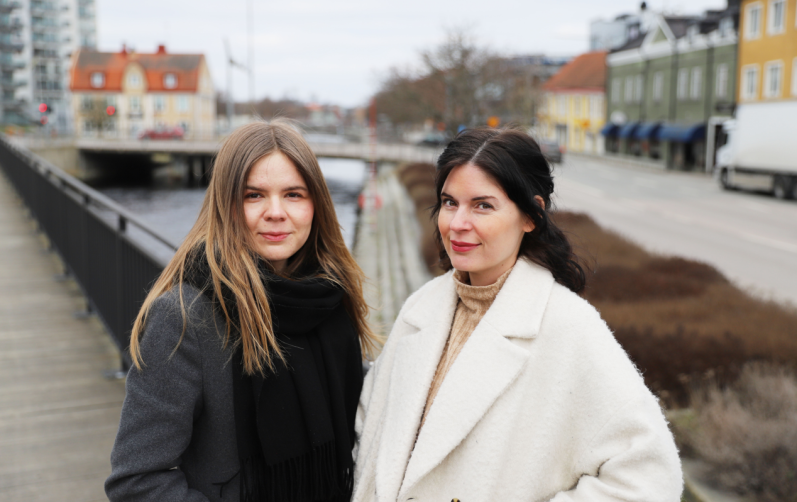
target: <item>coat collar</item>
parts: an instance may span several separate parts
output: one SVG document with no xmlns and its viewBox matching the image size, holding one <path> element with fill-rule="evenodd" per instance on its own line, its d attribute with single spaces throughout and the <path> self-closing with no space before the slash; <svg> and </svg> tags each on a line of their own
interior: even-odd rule
<svg viewBox="0 0 797 502">
<path fill-rule="evenodd" d="M 538 333 L 551 291 L 555 282 L 550 271 L 522 257 L 517 262 L 491 307 L 485 315 L 482 321 L 497 326 L 504 337 L 531 338 Z M 453 276 L 453 271 L 449 271 L 404 314 L 403 321 L 421 330 L 430 325 L 440 321 L 445 316 L 441 309 L 440 298 L 444 296 L 447 300 L 454 295 L 450 316 L 452 317 L 456 303 L 456 293 Z"/>
<path fill-rule="evenodd" d="M 379 500 L 393 500 L 404 497 L 418 481 L 436 466 L 462 441 L 521 372 L 529 356 L 527 351 L 511 342 L 507 337 L 533 338 L 538 332 L 554 280 L 549 271 L 525 260 L 519 260 L 490 308 L 473 332 L 446 377 L 427 415 L 424 427 L 418 435 L 418 429 L 428 393 L 448 337 L 457 301 L 456 291 L 451 272 L 432 283 L 401 319 L 420 330 L 397 341 L 394 363 L 392 368 L 380 449 L 376 462 L 376 486 Z"/>
</svg>

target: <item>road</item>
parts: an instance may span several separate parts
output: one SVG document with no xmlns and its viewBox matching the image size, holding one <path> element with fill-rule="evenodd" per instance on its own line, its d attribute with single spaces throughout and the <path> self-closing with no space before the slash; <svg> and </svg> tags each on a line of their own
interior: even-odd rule
<svg viewBox="0 0 797 502">
<path fill-rule="evenodd" d="M 781 201 L 769 196 L 742 192 L 723 191 L 713 179 L 704 174 L 660 171 L 651 168 L 622 165 L 606 159 L 571 155 L 554 168 L 556 186 L 554 205 L 560 209 L 586 212 L 604 227 L 615 231 L 634 241 L 650 251 L 700 260 L 714 265 L 738 285 L 760 297 L 797 305 L 797 201 Z"/>
</svg>

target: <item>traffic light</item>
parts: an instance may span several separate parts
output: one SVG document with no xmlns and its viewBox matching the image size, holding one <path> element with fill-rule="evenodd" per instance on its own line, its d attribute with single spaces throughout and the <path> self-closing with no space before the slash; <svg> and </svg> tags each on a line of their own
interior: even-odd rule
<svg viewBox="0 0 797 502">
<path fill-rule="evenodd" d="M 49 110 L 49 108 L 47 104 L 45 103 L 40 103 L 38 107 L 38 111 L 41 113 L 47 113 Z"/>
<path fill-rule="evenodd" d="M 115 114 L 116 110 L 115 106 L 111 105 L 108 105 L 106 108 L 106 113 L 108 116 L 112 116 Z"/>
</svg>

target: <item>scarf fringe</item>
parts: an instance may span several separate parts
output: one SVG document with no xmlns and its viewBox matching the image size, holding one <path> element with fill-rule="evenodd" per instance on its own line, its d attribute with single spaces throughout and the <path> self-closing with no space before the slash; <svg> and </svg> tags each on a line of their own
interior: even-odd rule
<svg viewBox="0 0 797 502">
<path fill-rule="evenodd" d="M 349 501 L 353 491 L 353 468 L 338 469 L 335 441 L 330 441 L 305 454 L 274 465 L 267 465 L 262 457 L 250 457 L 243 460 L 240 471 L 241 477 L 240 502 L 276 502 Z"/>
</svg>

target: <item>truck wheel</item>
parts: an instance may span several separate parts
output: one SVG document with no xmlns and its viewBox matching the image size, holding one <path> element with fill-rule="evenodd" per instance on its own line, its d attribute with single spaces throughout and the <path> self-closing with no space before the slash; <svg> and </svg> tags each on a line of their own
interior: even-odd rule
<svg viewBox="0 0 797 502">
<path fill-rule="evenodd" d="M 719 178 L 719 182 L 722 188 L 726 190 L 732 190 L 733 188 L 729 182 L 729 176 L 728 169 L 724 168 L 720 171 Z"/>
<path fill-rule="evenodd" d="M 792 198 L 794 189 L 792 179 L 789 177 L 780 175 L 776 175 L 774 180 L 773 187 L 773 193 L 776 198 L 781 200 L 788 199 Z"/>
</svg>

